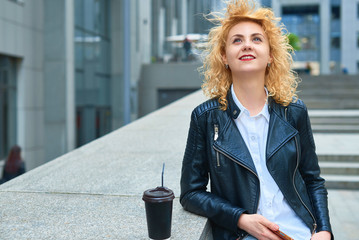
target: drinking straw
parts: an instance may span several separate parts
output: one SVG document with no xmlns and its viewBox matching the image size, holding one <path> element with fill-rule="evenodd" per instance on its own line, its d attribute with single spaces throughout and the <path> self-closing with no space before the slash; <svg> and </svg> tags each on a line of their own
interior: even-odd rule
<svg viewBox="0 0 359 240">
<path fill-rule="evenodd" d="M 163 163 L 162 176 L 162 180 L 161 178 L 162 184 L 162 188 L 164 185 L 164 184 L 163 181 L 164 183 L 163 176 L 164 178 L 164 173 L 165 163 Z"/>
</svg>

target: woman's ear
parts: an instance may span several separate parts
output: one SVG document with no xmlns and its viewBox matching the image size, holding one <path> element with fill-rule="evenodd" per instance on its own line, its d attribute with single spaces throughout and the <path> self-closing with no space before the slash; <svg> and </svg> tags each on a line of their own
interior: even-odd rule
<svg viewBox="0 0 359 240">
<path fill-rule="evenodd" d="M 222 60 L 224 64 L 228 64 L 227 59 L 225 54 L 222 54 Z"/>
<path fill-rule="evenodd" d="M 267 65 L 268 65 L 272 64 L 273 60 L 273 58 L 271 54 L 270 53 L 269 59 L 267 63 Z"/>
</svg>

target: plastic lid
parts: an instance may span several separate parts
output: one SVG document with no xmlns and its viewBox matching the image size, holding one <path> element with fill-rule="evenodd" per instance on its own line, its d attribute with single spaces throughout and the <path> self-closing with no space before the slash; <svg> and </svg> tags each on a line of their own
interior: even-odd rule
<svg viewBox="0 0 359 240">
<path fill-rule="evenodd" d="M 146 190 L 143 195 L 143 197 L 142 199 L 147 202 L 157 203 L 167 201 L 173 200 L 175 197 L 173 191 L 165 187 L 156 187 L 158 188 L 150 189 Z"/>
</svg>

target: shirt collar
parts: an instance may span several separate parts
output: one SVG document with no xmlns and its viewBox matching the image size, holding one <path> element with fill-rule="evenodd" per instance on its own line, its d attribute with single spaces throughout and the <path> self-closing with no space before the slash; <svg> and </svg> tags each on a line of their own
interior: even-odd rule
<svg viewBox="0 0 359 240">
<path fill-rule="evenodd" d="M 234 102 L 240 110 L 240 112 L 237 118 L 241 116 L 244 112 L 245 113 L 249 116 L 249 112 L 241 103 L 238 99 L 234 91 L 234 88 L 232 83 L 231 87 L 231 91 L 232 97 Z M 266 93 L 267 98 L 264 106 L 261 112 L 256 115 L 258 116 L 262 114 L 269 123 L 270 113 L 269 115 L 268 104 L 268 91 L 266 87 L 264 87 L 264 89 Z"/>
</svg>

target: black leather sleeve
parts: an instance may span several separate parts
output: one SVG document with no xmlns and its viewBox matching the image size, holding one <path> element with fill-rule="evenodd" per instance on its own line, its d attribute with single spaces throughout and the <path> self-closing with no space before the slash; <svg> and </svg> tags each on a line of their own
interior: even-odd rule
<svg viewBox="0 0 359 240">
<path fill-rule="evenodd" d="M 297 129 L 299 132 L 300 139 L 301 157 L 299 168 L 299 170 L 306 185 L 308 193 L 312 203 L 312 205 L 317 223 L 317 232 L 322 231 L 327 231 L 332 232 L 329 219 L 328 202 L 327 191 L 325 187 L 325 180 L 320 177 L 320 168 L 318 162 L 318 158 L 315 151 L 315 145 L 312 131 L 307 109 L 303 102 L 299 101 L 297 104 L 296 111 L 293 111 L 295 116 L 294 116 L 297 120 Z"/>
<path fill-rule="evenodd" d="M 182 165 L 181 186 L 181 192 L 180 201 L 185 210 L 189 211 L 208 218 L 213 222 L 218 225 L 235 233 L 237 230 L 237 223 L 240 216 L 244 211 L 244 210 L 235 206 L 224 199 L 212 193 L 207 191 L 207 186 L 209 179 L 209 169 L 208 158 L 206 148 L 206 138 L 207 134 L 205 130 L 205 126 L 206 122 L 202 114 L 203 120 L 199 121 L 195 110 L 192 113 L 186 148 Z"/>
</svg>

